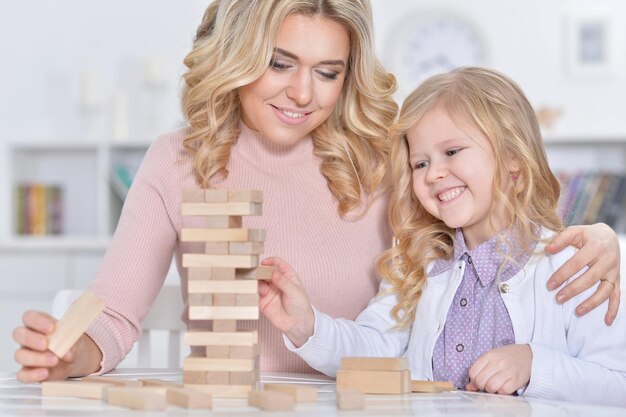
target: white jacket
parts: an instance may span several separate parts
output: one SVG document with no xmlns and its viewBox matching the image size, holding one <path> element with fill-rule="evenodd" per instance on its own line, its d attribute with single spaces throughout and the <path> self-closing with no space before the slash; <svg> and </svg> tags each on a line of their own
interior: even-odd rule
<svg viewBox="0 0 626 417">
<path fill-rule="evenodd" d="M 579 318 L 575 314 L 576 306 L 594 292 L 597 285 L 562 305 L 555 302 L 555 293 L 547 290 L 546 281 L 574 253 L 574 249 L 569 248 L 553 256 L 537 252 L 520 272 L 505 282 L 511 290 L 501 295 L 511 319 L 517 344 L 530 344 L 533 356 L 530 383 L 520 394 L 548 399 L 626 406 L 626 322 L 623 305 L 613 325 L 609 327 L 604 324 L 605 307 L 599 307 Z M 398 330 L 390 313 L 397 300 L 396 293 L 384 293 L 372 300 L 366 309 L 353 321 L 332 318 L 316 310 L 314 335 L 302 347 L 297 348 L 285 337 L 288 348 L 298 354 L 312 367 L 334 377 L 343 356 L 363 356 L 408 357 L 413 379 L 433 380 L 432 359 L 435 343 L 443 329 L 449 308 L 463 276 L 466 262 L 459 260 L 450 268 L 437 275 L 427 277 L 427 284 L 418 304 L 414 323 L 410 329 Z M 380 291 L 388 289 L 390 285 L 383 283 Z M 543 251 L 543 246 L 538 244 L 537 251 Z"/>
</svg>

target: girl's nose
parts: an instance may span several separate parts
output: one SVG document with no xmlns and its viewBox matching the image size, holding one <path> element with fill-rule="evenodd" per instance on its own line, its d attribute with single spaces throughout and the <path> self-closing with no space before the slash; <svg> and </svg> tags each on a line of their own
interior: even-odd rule
<svg viewBox="0 0 626 417">
<path fill-rule="evenodd" d="M 443 163 L 437 163 L 432 161 L 428 167 L 426 178 L 430 182 L 434 182 L 443 178 L 447 175 L 448 171 L 447 166 Z"/>
</svg>

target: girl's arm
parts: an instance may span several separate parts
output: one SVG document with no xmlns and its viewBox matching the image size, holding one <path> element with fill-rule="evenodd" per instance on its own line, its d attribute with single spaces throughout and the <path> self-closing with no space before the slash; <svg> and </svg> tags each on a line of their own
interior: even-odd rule
<svg viewBox="0 0 626 417">
<path fill-rule="evenodd" d="M 590 267 L 582 276 L 572 281 L 558 292 L 556 296 L 558 302 L 562 303 L 600 282 L 595 292 L 576 307 L 576 315 L 581 316 L 601 305 L 605 300 L 609 299 L 609 305 L 604 320 L 607 325 L 611 325 L 615 319 L 619 308 L 620 300 L 620 253 L 619 242 L 615 233 L 611 228 L 601 222 L 590 226 L 571 226 L 556 236 L 550 245 L 545 250 L 550 254 L 554 254 L 571 245 L 581 249 L 554 273 L 548 283 L 548 290 L 555 290 L 585 266 Z"/>
<path fill-rule="evenodd" d="M 365 356 L 400 357 L 406 349 L 409 336 L 409 329 L 398 330 L 394 328 L 395 323 L 390 314 L 391 308 L 398 302 L 394 293 L 386 292 L 386 286 L 381 284 L 381 291 L 385 291 L 384 295 L 376 297 L 355 321 L 333 318 L 316 310 L 311 306 L 305 291 L 299 279 L 291 267 L 279 258 L 267 258 L 261 264 L 266 265 L 278 266 L 278 271 L 274 272 L 271 283 L 259 282 L 260 310 L 271 323 L 285 334 L 287 347 L 299 355 L 313 368 L 330 376 L 335 376 L 343 356 Z"/>
</svg>

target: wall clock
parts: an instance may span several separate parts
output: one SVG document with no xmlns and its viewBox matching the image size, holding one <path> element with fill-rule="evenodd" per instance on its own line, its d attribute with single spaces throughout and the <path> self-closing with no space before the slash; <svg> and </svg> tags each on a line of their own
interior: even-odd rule
<svg viewBox="0 0 626 417">
<path fill-rule="evenodd" d="M 438 12 L 419 12 L 400 19 L 393 27 L 392 31 L 385 45 L 385 63 L 389 70 L 397 77 L 399 86 L 398 93 L 403 98 L 421 82 L 432 75 L 448 71 L 461 66 L 481 66 L 486 64 L 487 47 L 483 36 L 472 22 L 457 13 L 442 11 Z"/>
</svg>

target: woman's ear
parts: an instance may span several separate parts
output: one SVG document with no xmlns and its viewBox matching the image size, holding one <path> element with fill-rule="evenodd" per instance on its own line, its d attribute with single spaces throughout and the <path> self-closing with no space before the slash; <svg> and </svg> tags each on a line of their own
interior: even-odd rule
<svg viewBox="0 0 626 417">
<path fill-rule="evenodd" d="M 510 157 L 506 163 L 506 166 L 507 170 L 511 175 L 516 174 L 518 175 L 520 171 L 520 164 L 518 158 L 514 157 Z"/>
</svg>

